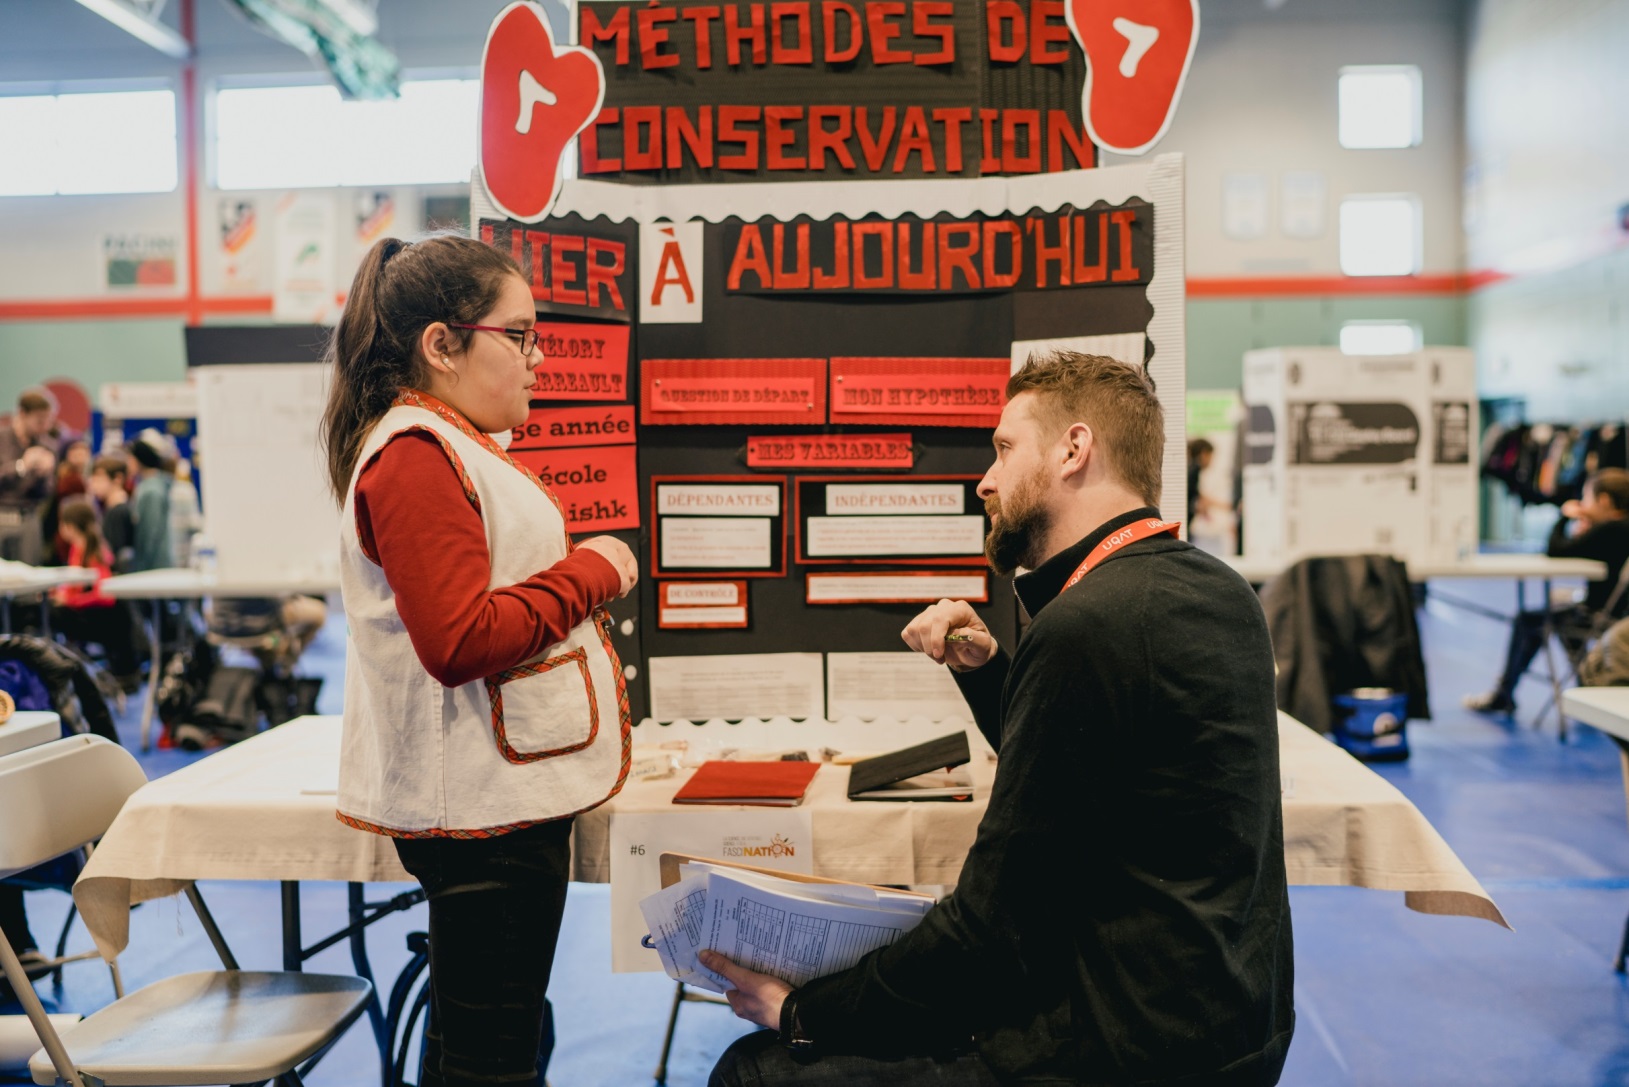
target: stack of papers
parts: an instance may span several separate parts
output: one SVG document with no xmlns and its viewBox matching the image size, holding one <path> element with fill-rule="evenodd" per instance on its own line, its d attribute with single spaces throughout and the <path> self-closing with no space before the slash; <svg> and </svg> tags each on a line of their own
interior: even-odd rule
<svg viewBox="0 0 1629 1087">
<path fill-rule="evenodd" d="M 692 861 L 679 866 L 679 881 L 643 899 L 639 904 L 665 972 L 677 981 L 721 994 L 731 988 L 723 978 L 701 966 L 696 952 L 711 949 L 754 971 L 775 976 L 795 986 L 854 965 L 869 951 L 888 945 L 915 926 L 933 906 L 931 897 L 859 884 L 799 882 L 715 864 Z"/>
</svg>

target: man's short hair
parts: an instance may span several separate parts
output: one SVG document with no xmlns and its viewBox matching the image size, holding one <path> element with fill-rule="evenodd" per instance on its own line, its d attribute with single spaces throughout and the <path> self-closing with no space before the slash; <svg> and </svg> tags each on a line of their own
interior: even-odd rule
<svg viewBox="0 0 1629 1087">
<path fill-rule="evenodd" d="M 1588 484 L 1596 495 L 1607 497 L 1619 512 L 1629 512 L 1629 470 L 1610 468 L 1599 471 L 1589 479 Z"/>
<path fill-rule="evenodd" d="M 1164 437 L 1163 410 L 1152 379 L 1143 366 L 1132 365 L 1104 356 L 1062 351 L 1033 356 L 1012 376 L 1005 391 L 1009 400 L 1024 392 L 1036 393 L 1036 416 L 1045 436 L 1052 437 L 1077 422 L 1087 424 L 1106 455 L 1111 473 L 1149 505 L 1157 505 L 1161 496 Z"/>
<path fill-rule="evenodd" d="M 55 410 L 56 405 L 43 390 L 29 389 L 20 394 L 17 403 L 17 409 L 20 414 L 34 414 L 41 411 L 50 411 Z"/>
<path fill-rule="evenodd" d="M 1194 438 L 1189 441 L 1187 448 L 1190 460 L 1195 460 L 1201 456 L 1213 453 L 1215 448 L 1212 442 L 1204 438 Z"/>
<path fill-rule="evenodd" d="M 96 458 L 91 465 L 91 473 L 99 472 L 116 481 L 127 479 L 129 472 L 128 463 L 123 456 L 111 454 L 104 454 Z"/>
</svg>

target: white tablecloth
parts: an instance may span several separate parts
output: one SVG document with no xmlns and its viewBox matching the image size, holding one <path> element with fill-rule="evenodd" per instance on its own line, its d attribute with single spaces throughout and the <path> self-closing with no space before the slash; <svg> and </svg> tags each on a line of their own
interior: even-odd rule
<svg viewBox="0 0 1629 1087">
<path fill-rule="evenodd" d="M 128 942 L 128 906 L 178 892 L 197 879 L 408 881 L 389 839 L 350 829 L 333 816 L 341 720 L 337 717 L 307 717 L 293 721 L 153 782 L 131 797 L 74 887 L 74 898 L 102 954 L 115 956 Z M 1505 923 L 1493 901 L 1426 819 L 1401 793 L 1362 764 L 1286 716 L 1280 718 L 1287 870 L 1291 884 L 1357 886 L 1405 892 L 1407 906 L 1426 913 L 1467 915 Z M 815 874 L 876 883 L 954 884 L 982 813 L 994 770 L 979 739 L 972 765 L 977 791 L 974 803 L 852 803 L 845 797 L 846 771 L 827 765 L 815 776 L 806 803 L 812 815 Z M 866 744 L 842 723 L 687 726 L 641 725 L 635 736 L 649 743 L 679 734 L 704 743 L 725 731 L 743 746 L 773 747 L 820 729 L 817 743 L 852 751 L 885 749 L 944 732 L 944 727 L 914 721 L 898 728 L 864 727 L 889 741 Z M 631 783 L 612 803 L 578 817 L 574 839 L 574 879 L 599 882 L 609 880 L 609 819 L 614 812 L 675 811 L 670 800 L 687 773 L 674 778 Z"/>
</svg>

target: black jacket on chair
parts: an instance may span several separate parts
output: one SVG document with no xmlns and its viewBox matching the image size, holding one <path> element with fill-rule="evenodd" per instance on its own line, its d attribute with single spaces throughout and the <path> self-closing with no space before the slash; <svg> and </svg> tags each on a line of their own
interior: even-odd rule
<svg viewBox="0 0 1629 1087">
<path fill-rule="evenodd" d="M 1298 562 L 1265 586 L 1261 594 L 1278 670 L 1277 693 L 1279 708 L 1319 732 L 1329 732 L 1333 725 L 1332 696 L 1361 687 L 1387 687 L 1408 695 L 1408 717 L 1430 719 L 1427 682 L 1413 596 L 1405 564 L 1386 555 L 1308 558 Z"/>
</svg>

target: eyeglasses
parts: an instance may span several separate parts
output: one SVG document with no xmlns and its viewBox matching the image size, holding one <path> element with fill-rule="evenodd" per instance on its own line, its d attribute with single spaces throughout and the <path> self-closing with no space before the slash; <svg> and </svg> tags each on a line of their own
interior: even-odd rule
<svg viewBox="0 0 1629 1087">
<path fill-rule="evenodd" d="M 498 332 L 517 340 L 523 357 L 530 357 L 539 339 L 539 334 L 537 328 L 525 329 L 509 328 L 471 324 L 449 323 L 449 327 L 469 330 Z"/>
</svg>

